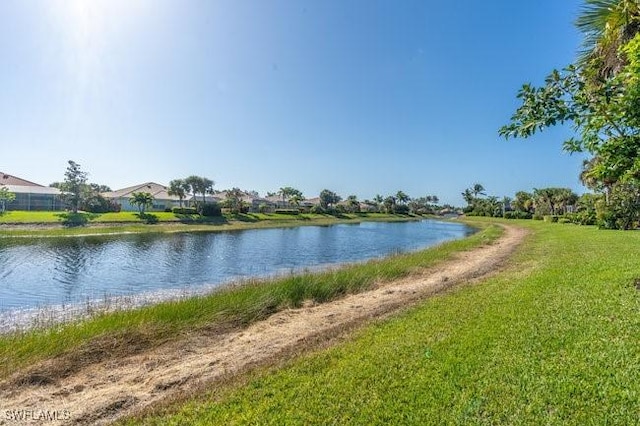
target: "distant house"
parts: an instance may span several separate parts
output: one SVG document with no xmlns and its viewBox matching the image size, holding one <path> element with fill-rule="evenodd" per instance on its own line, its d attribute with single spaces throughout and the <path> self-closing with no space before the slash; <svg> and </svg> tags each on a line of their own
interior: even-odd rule
<svg viewBox="0 0 640 426">
<path fill-rule="evenodd" d="M 254 212 L 258 212 L 263 208 L 267 211 L 273 211 L 276 207 L 276 203 L 272 202 L 270 199 L 261 197 L 255 192 L 243 192 L 241 198 L 242 202 L 248 205 L 249 211 Z M 219 203 L 224 202 L 228 197 L 228 191 L 217 191 L 214 195 Z"/>
<path fill-rule="evenodd" d="M 320 201 L 319 197 L 308 199 L 301 200 L 298 205 L 292 204 L 288 198 L 282 199 L 282 196 L 278 195 L 273 195 L 267 197 L 263 200 L 274 207 L 274 208 L 283 209 L 297 208 L 305 212 L 315 206 L 320 206 Z"/>
<path fill-rule="evenodd" d="M 285 209 L 290 208 L 292 207 L 289 202 L 288 198 L 283 199 L 283 197 L 279 195 L 272 195 L 265 198 L 265 201 L 275 208 L 280 209 Z"/>
<path fill-rule="evenodd" d="M 188 194 L 185 200 L 185 205 L 191 206 L 195 206 L 199 203 L 202 203 L 203 199 L 202 194 Z M 215 194 L 209 194 L 205 195 L 204 199 L 205 203 L 220 203 L 225 200 L 217 193 Z"/>
<path fill-rule="evenodd" d="M 24 210 L 33 211 L 31 210 L 49 211 L 62 210 L 64 207 L 61 197 L 61 191 L 56 188 L 48 187 L 20 178 L 4 173 L 0 172 L 0 187 L 5 187 L 10 192 L 14 193 L 16 197 L 14 201 L 6 204 L 6 210 Z"/>
<path fill-rule="evenodd" d="M 303 200 L 300 204 L 300 207 L 308 209 L 321 205 L 321 201 L 319 196 L 314 198 L 307 199 Z"/>
<path fill-rule="evenodd" d="M 102 193 L 103 197 L 120 205 L 122 211 L 138 211 L 138 207 L 131 204 L 130 200 L 133 196 L 133 193 L 146 192 L 150 193 L 154 198 L 152 207 L 147 209 L 149 211 L 163 211 L 168 208 L 179 206 L 179 198 L 168 194 L 168 187 L 152 182 L 132 186 L 114 191 Z M 183 204 L 187 201 L 184 199 Z"/>
</svg>

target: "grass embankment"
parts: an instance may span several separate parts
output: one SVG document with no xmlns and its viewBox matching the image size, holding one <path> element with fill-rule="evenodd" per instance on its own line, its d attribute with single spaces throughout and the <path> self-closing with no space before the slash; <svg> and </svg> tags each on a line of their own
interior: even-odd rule
<svg viewBox="0 0 640 426">
<path fill-rule="evenodd" d="M 352 341 L 293 361 L 287 368 L 261 370 L 234 387 L 215 389 L 162 415 L 143 419 L 150 424 L 530 424 L 563 425 L 638 424 L 640 413 L 640 260 L 640 232 L 600 231 L 590 227 L 530 222 L 513 222 L 534 230 L 525 248 L 519 251 L 508 270 L 475 286 L 468 286 L 434 298 L 394 318 L 380 322 L 358 333 Z"/>
<path fill-rule="evenodd" d="M 70 214 L 59 212 L 18 212 L 10 211 L 0 216 L 0 237 L 18 237 L 31 236 L 35 237 L 133 233 L 196 232 L 209 232 L 248 229 L 311 225 L 328 225 L 342 223 L 355 223 L 365 221 L 402 221 L 423 219 L 424 217 L 377 213 L 342 214 L 337 216 L 322 214 L 265 214 L 261 213 L 229 214 L 218 217 L 202 217 L 198 215 L 177 215 L 173 213 L 157 212 L 147 214 L 146 219 L 141 219 L 138 213 L 130 212 L 95 214 L 82 214 L 84 226 L 64 226 Z"/>
<path fill-rule="evenodd" d="M 98 358 L 122 356 L 156 346 L 168 340 L 180 338 L 183 333 L 191 333 L 205 330 L 209 332 L 241 327 L 266 317 L 276 311 L 291 307 L 299 307 L 306 299 L 321 303 L 370 288 L 380 281 L 396 279 L 414 273 L 416 269 L 429 267 L 448 258 L 455 253 L 495 240 L 503 231 L 495 226 L 485 226 L 484 230 L 464 240 L 452 241 L 424 251 L 399 255 L 318 273 L 307 273 L 270 281 L 257 282 L 224 289 L 204 297 L 196 297 L 183 301 L 169 302 L 134 310 L 104 314 L 89 320 L 45 330 L 37 330 L 0 336 L 0 379 L 44 359 L 58 357 L 61 364 L 45 374 L 61 375 L 83 363 L 89 362 Z M 47 380 L 46 376 L 34 380 Z"/>
</svg>

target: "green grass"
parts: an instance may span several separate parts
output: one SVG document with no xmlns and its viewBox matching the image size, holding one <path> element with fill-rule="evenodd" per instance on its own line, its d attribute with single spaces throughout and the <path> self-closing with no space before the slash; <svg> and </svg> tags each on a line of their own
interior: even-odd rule
<svg viewBox="0 0 640 426">
<path fill-rule="evenodd" d="M 52 328 L 0 336 L 0 379 L 40 360 L 64 355 L 70 359 L 101 356 L 118 356 L 132 350 L 148 348 L 167 340 L 179 338 L 182 333 L 191 333 L 198 329 L 217 330 L 240 327 L 263 318 L 281 309 L 300 306 L 304 300 L 323 302 L 369 288 L 381 280 L 390 280 L 411 274 L 418 268 L 429 267 L 459 251 L 464 250 L 495 240 L 503 230 L 491 225 L 483 230 L 466 239 L 449 242 L 428 250 L 400 255 L 319 273 L 308 273 L 271 281 L 250 283 L 222 290 L 205 297 L 195 297 L 184 301 L 168 302 L 135 310 L 104 314 L 89 320 Z"/>
<path fill-rule="evenodd" d="M 0 214 L 0 223 L 13 224 L 36 223 L 61 223 L 62 221 L 60 215 L 63 212 L 39 211 L 8 211 Z"/>
<path fill-rule="evenodd" d="M 142 419 L 149 424 L 414 424 L 605 425 L 631 425 L 640 423 L 640 291 L 636 288 L 640 275 L 640 232 L 600 231 L 590 227 L 516 221 L 534 231 L 506 271 L 477 285 L 464 287 L 436 297 L 389 320 L 379 322 L 357 333 L 350 342 L 300 358 L 281 369 L 264 369 L 253 373 L 243 384 L 212 390 L 159 416 Z"/>
</svg>

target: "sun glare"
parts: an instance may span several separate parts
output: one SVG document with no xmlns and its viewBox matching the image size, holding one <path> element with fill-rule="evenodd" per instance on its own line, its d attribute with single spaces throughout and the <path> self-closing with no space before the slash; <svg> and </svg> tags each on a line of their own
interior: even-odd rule
<svg viewBox="0 0 640 426">
<path fill-rule="evenodd" d="M 55 26 L 59 25 L 62 33 L 66 35 L 76 49 L 96 48 L 101 43 L 107 42 L 109 38 L 124 36 L 136 26 L 149 8 L 150 2 L 142 0 L 59 0 L 48 3 Z"/>
</svg>

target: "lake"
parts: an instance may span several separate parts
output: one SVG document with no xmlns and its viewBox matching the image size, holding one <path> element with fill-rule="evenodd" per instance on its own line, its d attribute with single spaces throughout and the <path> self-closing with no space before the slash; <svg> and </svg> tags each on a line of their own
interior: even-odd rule
<svg viewBox="0 0 640 426">
<path fill-rule="evenodd" d="M 312 226 L 208 233 L 143 234 L 131 235 L 24 239 L 0 239 L 0 313 L 23 309 L 65 305 L 74 305 L 123 296 L 191 294 L 209 290 L 229 282 L 258 277 L 267 277 L 344 263 L 356 262 L 424 248 L 449 240 L 463 238 L 475 231 L 460 223 L 425 220 L 408 222 L 368 222 L 327 226 Z"/>
</svg>

